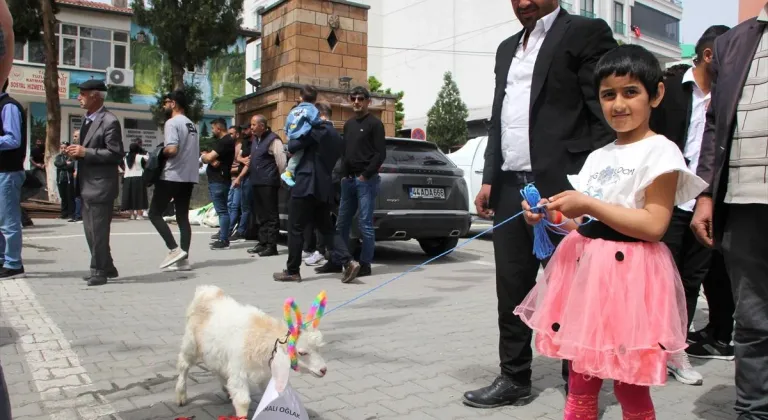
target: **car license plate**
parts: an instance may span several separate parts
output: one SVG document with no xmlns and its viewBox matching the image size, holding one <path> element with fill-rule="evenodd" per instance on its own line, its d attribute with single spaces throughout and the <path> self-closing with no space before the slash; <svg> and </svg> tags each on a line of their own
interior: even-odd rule
<svg viewBox="0 0 768 420">
<path fill-rule="evenodd" d="M 442 188 L 411 187 L 409 194 L 411 199 L 445 199 L 445 190 L 446 189 Z"/>
</svg>

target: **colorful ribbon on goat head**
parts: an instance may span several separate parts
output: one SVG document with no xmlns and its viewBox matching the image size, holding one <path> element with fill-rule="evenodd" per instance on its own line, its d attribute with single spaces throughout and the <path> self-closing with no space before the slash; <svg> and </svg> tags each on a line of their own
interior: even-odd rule
<svg viewBox="0 0 768 420">
<path fill-rule="evenodd" d="M 325 291 L 321 291 L 316 297 L 312 305 L 308 314 L 306 323 L 302 325 L 302 329 L 306 329 L 307 325 L 311 323 L 313 328 L 317 328 L 322 317 L 324 313 L 327 303 L 327 297 Z"/>
<path fill-rule="evenodd" d="M 293 298 L 287 298 L 284 304 L 284 317 L 289 331 L 287 343 L 287 348 L 292 370 L 298 371 L 298 358 L 296 346 L 302 325 L 302 316 L 297 304 L 295 302 Z M 295 323 L 293 317 L 294 313 L 295 315 Z"/>
</svg>

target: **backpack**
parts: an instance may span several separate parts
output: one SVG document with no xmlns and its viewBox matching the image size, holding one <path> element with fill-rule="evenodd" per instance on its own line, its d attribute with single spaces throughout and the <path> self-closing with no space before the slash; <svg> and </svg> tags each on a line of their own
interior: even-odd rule
<svg viewBox="0 0 768 420">
<path fill-rule="evenodd" d="M 164 168 L 166 162 L 166 158 L 162 153 L 164 146 L 161 142 L 156 149 L 148 153 L 142 176 L 144 182 L 146 186 L 152 186 L 159 180 Z"/>
</svg>

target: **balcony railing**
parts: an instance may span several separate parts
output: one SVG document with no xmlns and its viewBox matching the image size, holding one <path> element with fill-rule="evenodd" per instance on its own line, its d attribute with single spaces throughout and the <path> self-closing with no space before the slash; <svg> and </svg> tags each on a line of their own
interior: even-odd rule
<svg viewBox="0 0 768 420">
<path fill-rule="evenodd" d="M 569 12 L 572 11 L 572 3 L 567 1 L 561 0 L 559 2 L 561 8 L 562 8 Z"/>
<path fill-rule="evenodd" d="M 622 22 L 618 21 L 614 21 L 613 29 L 615 33 L 623 35 L 626 35 L 626 24 Z"/>
<path fill-rule="evenodd" d="M 593 12 L 582 9 L 580 12 L 580 15 L 585 17 L 592 18 L 596 18 L 596 14 Z"/>
</svg>

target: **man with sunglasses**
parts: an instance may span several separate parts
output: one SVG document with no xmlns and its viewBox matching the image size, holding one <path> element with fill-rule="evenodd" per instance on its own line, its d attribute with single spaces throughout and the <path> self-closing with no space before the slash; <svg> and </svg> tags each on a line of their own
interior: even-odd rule
<svg viewBox="0 0 768 420">
<path fill-rule="evenodd" d="M 334 254 L 348 254 L 347 247 L 352 219 L 359 208 L 358 223 L 363 242 L 359 263 L 350 261 L 344 265 L 342 281 L 348 282 L 359 276 L 371 275 L 371 264 L 374 255 L 375 237 L 373 221 L 376 199 L 380 186 L 380 177 L 377 173 L 386 156 L 386 146 L 384 125 L 381 120 L 369 113 L 370 93 L 363 87 L 358 86 L 351 90 L 350 99 L 355 115 L 345 123 L 343 131 L 344 148 L 341 163 L 341 199 L 336 228 L 336 239 L 334 245 Z M 343 269 L 332 261 L 317 269 L 317 273 L 338 272 Z"/>
<path fill-rule="evenodd" d="M 169 252 L 159 268 L 176 271 L 189 269 L 188 256 L 191 240 L 191 227 L 188 216 L 192 192 L 199 179 L 199 138 L 196 125 L 184 114 L 189 106 L 186 96 L 182 90 L 176 90 L 166 95 L 163 104 L 163 109 L 167 118 L 164 127 L 165 139 L 161 156 L 164 163 L 160 179 L 156 182 L 149 211 L 150 220 L 166 244 Z M 176 220 L 180 231 L 180 247 L 177 243 L 168 225 L 162 217 L 173 199 Z"/>
</svg>

